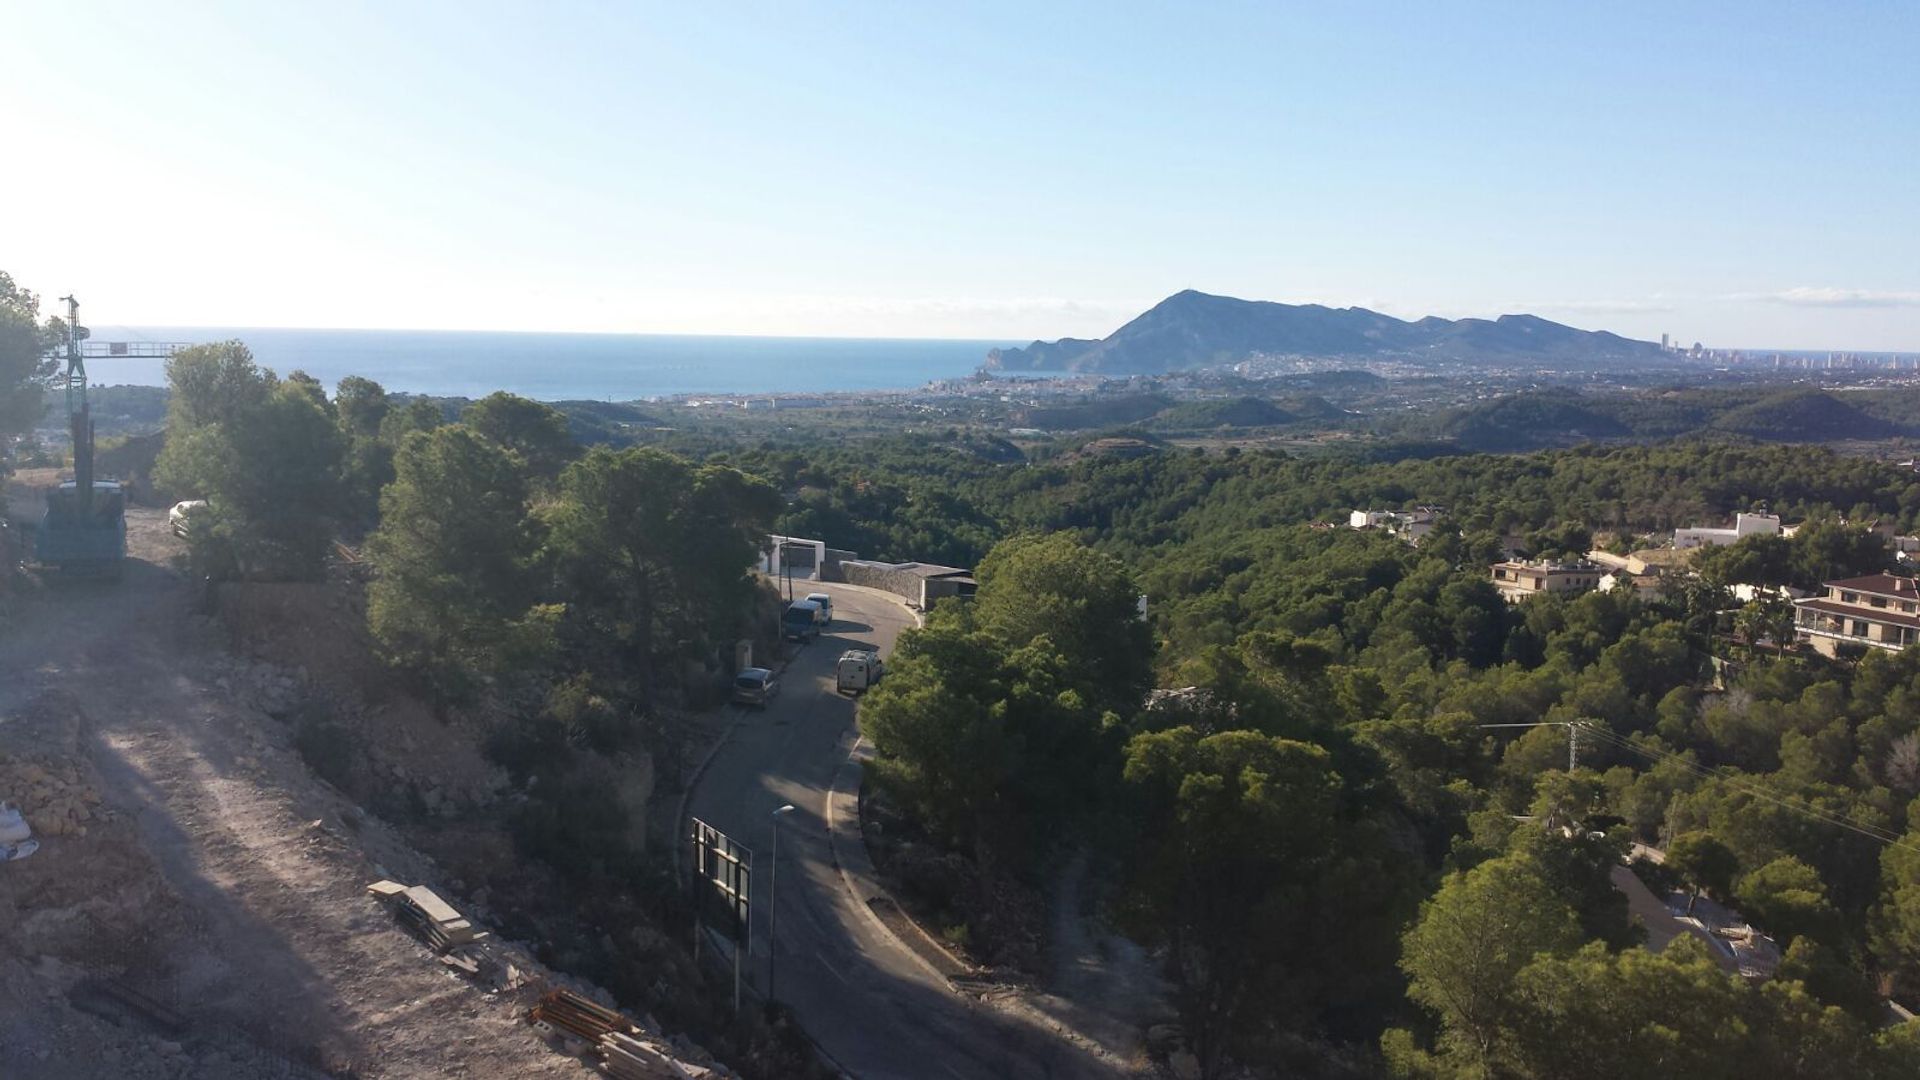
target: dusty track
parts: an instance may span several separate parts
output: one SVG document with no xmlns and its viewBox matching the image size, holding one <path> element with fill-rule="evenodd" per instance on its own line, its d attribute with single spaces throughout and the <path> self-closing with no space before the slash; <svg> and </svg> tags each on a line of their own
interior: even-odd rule
<svg viewBox="0 0 1920 1080">
<path fill-rule="evenodd" d="M 130 512 L 131 565 L 119 583 L 56 583 L 23 591 L 0 638 L 0 756 L 75 763 L 101 797 L 100 813 L 84 835 L 50 836 L 34 858 L 0 866 L 0 1077 L 17 1078 L 305 1076 L 581 1076 L 584 1066 L 549 1050 L 520 1019 L 521 1000 L 487 992 L 445 971 L 360 891 L 375 872 L 434 883 L 436 870 L 378 821 L 364 816 L 310 774 L 289 745 L 289 732 L 228 681 L 225 641 L 209 620 L 192 614 L 193 589 L 168 567 L 178 550 L 159 509 Z M 90 988 L 103 979 L 123 981 L 190 1019 L 184 1032 L 161 1031 L 146 1017 L 100 1006 Z M 32 499 L 14 498 L 15 520 L 32 514 Z"/>
</svg>

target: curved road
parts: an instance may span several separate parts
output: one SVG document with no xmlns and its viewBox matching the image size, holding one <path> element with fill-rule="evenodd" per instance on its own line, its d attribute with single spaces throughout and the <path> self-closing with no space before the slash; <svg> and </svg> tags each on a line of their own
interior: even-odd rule
<svg viewBox="0 0 1920 1080">
<path fill-rule="evenodd" d="M 1112 1075 L 1056 1035 L 956 993 L 874 923 L 847 888 L 832 858 L 826 830 L 827 794 L 856 740 L 853 703 L 835 690 L 834 665 L 842 650 L 855 647 L 877 648 L 888 658 L 900 631 L 913 625 L 913 616 L 890 594 L 854 586 L 795 582 L 795 592 L 826 591 L 834 597 L 835 622 L 816 641 L 800 649 L 782 677 L 781 695 L 763 712 L 746 712 L 714 757 L 690 798 L 690 811 L 753 850 L 753 941 L 744 970 L 745 979 L 763 993 L 768 975 L 769 890 L 773 887 L 773 810 L 789 802 L 797 809 L 782 820 L 779 844 L 776 997 L 840 1066 L 859 1080 L 953 1077 L 963 1079 L 1102 1077 Z"/>
</svg>

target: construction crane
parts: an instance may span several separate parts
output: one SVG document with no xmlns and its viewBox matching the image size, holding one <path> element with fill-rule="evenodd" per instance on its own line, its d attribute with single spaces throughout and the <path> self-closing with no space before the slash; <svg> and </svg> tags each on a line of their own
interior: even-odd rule
<svg viewBox="0 0 1920 1080">
<path fill-rule="evenodd" d="M 64 391 L 74 462 L 73 479 L 53 486 L 46 494 L 46 510 L 35 535 L 35 557 L 40 564 L 57 568 L 64 574 L 86 574 L 119 577 L 126 554 L 125 492 L 118 481 L 95 476 L 94 427 L 87 398 L 88 382 L 83 344 L 90 334 L 79 320 L 77 299 L 67 295 L 67 329 L 64 346 L 64 370 L 53 378 L 53 384 Z"/>
</svg>

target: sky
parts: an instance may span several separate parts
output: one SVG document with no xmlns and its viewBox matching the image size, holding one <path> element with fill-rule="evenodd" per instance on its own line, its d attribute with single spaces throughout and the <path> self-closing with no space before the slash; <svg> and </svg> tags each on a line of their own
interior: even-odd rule
<svg viewBox="0 0 1920 1080">
<path fill-rule="evenodd" d="M 328 3 L 61 3 L 0 8 L 0 90 L 10 151 L 0 154 L 0 268 L 47 297 L 77 293 L 92 325 L 367 327 L 1007 339 L 1102 336 L 1166 295 L 1187 288 L 1257 299 L 1363 306 L 1403 317 L 1534 313 L 1580 326 L 1711 346 L 1920 351 L 1920 5 L 1888 3 L 1038 3 Z"/>
</svg>

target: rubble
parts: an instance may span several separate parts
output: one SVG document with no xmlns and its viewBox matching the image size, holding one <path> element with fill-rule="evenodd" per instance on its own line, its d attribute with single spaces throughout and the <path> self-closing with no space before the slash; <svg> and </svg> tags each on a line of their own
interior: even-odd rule
<svg viewBox="0 0 1920 1080">
<path fill-rule="evenodd" d="M 0 801 L 0 861 L 11 861 L 28 857 L 38 851 L 39 843 L 31 837 L 31 829 L 21 812 L 11 801 Z"/>
<path fill-rule="evenodd" d="M 111 812 L 103 806 L 101 794 L 84 780 L 78 764 L 46 758 L 0 758 L 0 797 L 15 802 L 33 832 L 45 837 L 86 836 L 89 828 L 107 819 Z"/>
</svg>

